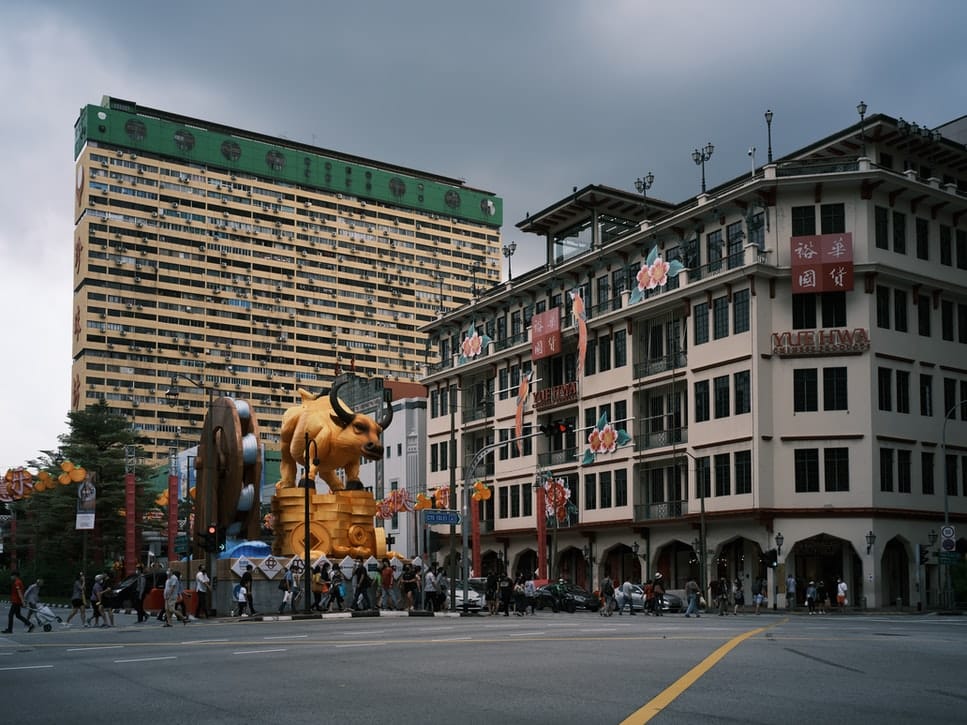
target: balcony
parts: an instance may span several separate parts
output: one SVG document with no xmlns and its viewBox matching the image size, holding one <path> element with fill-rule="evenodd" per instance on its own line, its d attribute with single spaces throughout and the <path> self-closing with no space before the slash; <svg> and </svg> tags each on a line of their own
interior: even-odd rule
<svg viewBox="0 0 967 725">
<path fill-rule="evenodd" d="M 646 362 L 636 363 L 634 369 L 634 376 L 637 378 L 646 377 L 675 369 L 687 367 L 687 353 L 680 351 L 661 357 L 650 359 Z"/>
<path fill-rule="evenodd" d="M 577 446 L 565 449 L 541 453 L 537 454 L 538 468 L 550 468 L 556 466 L 576 464 L 578 460 L 578 454 L 579 452 Z"/>
<path fill-rule="evenodd" d="M 642 434 L 635 437 L 635 451 L 641 451 L 687 443 L 687 427 Z"/>
<path fill-rule="evenodd" d="M 688 514 L 688 501 L 671 501 L 665 502 L 635 505 L 634 510 L 635 521 L 678 518 Z"/>
<path fill-rule="evenodd" d="M 609 299 L 599 303 L 590 307 L 589 314 L 590 318 L 595 318 L 613 311 L 621 310 L 622 306 L 623 296 L 619 291 Z"/>
<path fill-rule="evenodd" d="M 527 332 L 520 332 L 498 340 L 493 343 L 495 352 L 504 350 L 527 341 Z"/>
<path fill-rule="evenodd" d="M 492 402 L 474 407 L 464 408 L 462 420 L 465 424 L 484 419 L 493 417 L 494 413 L 494 404 Z"/>
</svg>

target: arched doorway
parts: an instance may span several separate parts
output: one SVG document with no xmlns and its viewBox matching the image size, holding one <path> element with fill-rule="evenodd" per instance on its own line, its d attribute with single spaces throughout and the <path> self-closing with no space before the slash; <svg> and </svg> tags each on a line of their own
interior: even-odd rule
<svg viewBox="0 0 967 725">
<path fill-rule="evenodd" d="M 792 547 L 777 585 L 781 591 L 785 591 L 785 580 L 791 575 L 795 578 L 798 606 L 802 606 L 802 596 L 809 581 L 814 581 L 822 594 L 824 589 L 828 598 L 835 607 L 836 599 L 836 581 L 841 577 L 847 584 L 849 606 L 857 605 L 861 600 L 863 590 L 862 571 L 862 561 L 850 542 L 825 533 L 821 533 L 809 538 L 796 542 Z"/>
<path fill-rule="evenodd" d="M 609 576 L 617 586 L 626 581 L 639 584 L 643 583 L 643 573 L 641 559 L 631 548 L 624 544 L 619 544 L 605 551 L 598 563 L 600 572 L 602 577 Z"/>
<path fill-rule="evenodd" d="M 678 540 L 674 540 L 657 548 L 653 557 L 654 565 L 645 575 L 646 581 L 654 578 L 656 573 L 661 573 L 664 579 L 666 590 L 673 589 L 683 590 L 688 580 L 693 579 L 700 581 L 701 566 L 699 557 L 695 547 Z"/>
<path fill-rule="evenodd" d="M 537 553 L 532 549 L 526 549 L 517 554 L 513 568 L 513 577 L 519 574 L 523 574 L 525 579 L 534 578 L 537 574 Z"/>
<path fill-rule="evenodd" d="M 894 605 L 899 598 L 902 606 L 910 606 L 910 584 L 909 580 L 910 562 L 910 557 L 907 550 L 908 544 L 898 536 L 889 540 L 884 547 L 881 559 L 881 578 L 880 593 L 885 595 L 885 600 L 881 603 L 887 606 Z"/>
</svg>

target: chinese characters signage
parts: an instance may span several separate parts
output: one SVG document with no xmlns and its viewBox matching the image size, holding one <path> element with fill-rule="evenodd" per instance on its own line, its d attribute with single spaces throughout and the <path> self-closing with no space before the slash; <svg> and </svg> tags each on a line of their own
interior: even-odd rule
<svg viewBox="0 0 967 725">
<path fill-rule="evenodd" d="M 851 291 L 853 287 L 853 249 L 851 233 L 791 237 L 791 251 L 792 294 L 840 291 Z"/>
<path fill-rule="evenodd" d="M 559 354 L 561 350 L 560 312 L 557 307 L 537 314 L 532 317 L 531 323 L 532 333 L 532 342 L 531 357 L 533 361 Z"/>
</svg>

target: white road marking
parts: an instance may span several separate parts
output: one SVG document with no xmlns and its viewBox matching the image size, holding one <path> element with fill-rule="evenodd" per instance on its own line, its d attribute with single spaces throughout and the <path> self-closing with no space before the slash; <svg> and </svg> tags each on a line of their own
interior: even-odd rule
<svg viewBox="0 0 967 725">
<path fill-rule="evenodd" d="M 365 647 L 374 646 L 382 646 L 385 642 L 375 642 L 356 643 L 336 644 L 331 646 L 337 648 Z"/>
<path fill-rule="evenodd" d="M 276 640 L 289 639 L 306 638 L 309 636 L 307 634 L 297 635 L 294 634 L 292 635 L 266 636 L 262 638 L 265 640 Z"/>
<path fill-rule="evenodd" d="M 114 660 L 115 663 L 122 663 L 145 662 L 151 661 L 172 660 L 178 658 L 175 656 L 162 656 L 158 657 L 138 658 L 126 659 L 122 659 Z"/>
<path fill-rule="evenodd" d="M 511 637 L 522 637 L 539 636 L 543 632 L 535 631 L 533 632 L 529 632 L 509 633 L 508 636 Z"/>
<path fill-rule="evenodd" d="M 432 642 L 438 642 L 461 641 L 468 641 L 473 639 L 470 635 L 465 637 L 441 638 L 436 638 L 429 640 Z"/>
<path fill-rule="evenodd" d="M 0 668 L 0 671 L 10 671 L 25 670 L 44 669 L 53 668 L 53 665 L 35 665 L 33 666 L 4 667 Z"/>
<path fill-rule="evenodd" d="M 181 642 L 181 644 L 186 645 L 198 644 L 215 643 L 226 642 L 231 641 L 227 638 L 220 639 L 205 639 L 201 640 L 185 641 Z"/>
<path fill-rule="evenodd" d="M 284 652 L 288 650 L 281 648 L 279 649 L 268 649 L 256 650 L 238 651 L 232 653 L 235 655 L 244 655 L 265 653 Z"/>
<path fill-rule="evenodd" d="M 351 630 L 347 631 L 333 632 L 333 634 L 337 634 L 341 636 L 353 636 L 362 635 L 381 634 L 385 632 L 385 629 L 378 630 Z"/>
<path fill-rule="evenodd" d="M 123 645 L 116 645 L 114 646 L 97 646 L 89 647 L 73 648 L 69 648 L 64 651 L 68 652 L 85 651 L 90 651 L 110 649 L 119 649 L 123 648 Z"/>
</svg>

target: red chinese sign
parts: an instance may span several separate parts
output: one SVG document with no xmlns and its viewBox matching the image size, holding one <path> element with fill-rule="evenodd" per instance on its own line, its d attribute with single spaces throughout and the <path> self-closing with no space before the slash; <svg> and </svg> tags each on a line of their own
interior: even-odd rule
<svg viewBox="0 0 967 725">
<path fill-rule="evenodd" d="M 807 236 L 792 237 L 790 241 L 791 251 L 792 294 L 838 291 L 853 291 L 853 246 L 851 233 Z"/>
<path fill-rule="evenodd" d="M 532 335 L 531 336 L 532 342 L 531 357 L 533 361 L 559 354 L 561 349 L 560 313 L 558 308 L 554 308 L 534 315 L 531 320 Z"/>
</svg>

